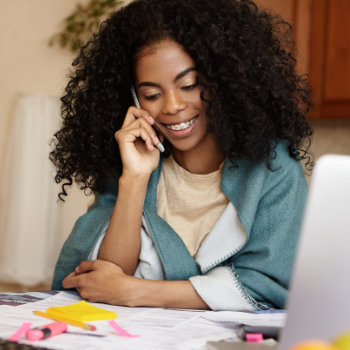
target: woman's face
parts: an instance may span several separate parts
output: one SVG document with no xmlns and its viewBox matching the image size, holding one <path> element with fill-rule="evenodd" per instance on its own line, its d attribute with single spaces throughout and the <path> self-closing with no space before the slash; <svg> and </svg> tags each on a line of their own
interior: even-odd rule
<svg viewBox="0 0 350 350">
<path fill-rule="evenodd" d="M 137 56 L 135 69 L 136 79 L 136 87 L 140 103 L 143 109 L 147 110 L 155 120 L 155 127 L 159 133 L 163 135 L 171 144 L 176 149 L 180 151 L 188 151 L 206 144 L 206 139 L 209 137 L 207 123 L 204 110 L 203 102 L 200 97 L 200 87 L 197 82 L 197 75 L 194 62 L 190 56 L 184 51 L 183 47 L 170 39 L 167 39 L 142 49 Z"/>
</svg>

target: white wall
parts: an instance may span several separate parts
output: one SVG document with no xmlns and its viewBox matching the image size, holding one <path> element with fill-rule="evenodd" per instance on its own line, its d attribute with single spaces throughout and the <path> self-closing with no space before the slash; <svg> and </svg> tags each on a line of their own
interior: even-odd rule
<svg viewBox="0 0 350 350">
<path fill-rule="evenodd" d="M 73 57 L 71 53 L 56 47 L 50 48 L 47 44 L 48 38 L 54 33 L 58 31 L 60 22 L 73 10 L 78 0 L 0 0 L 0 83 L 0 169 L 0 185 L 2 180 L 4 159 L 13 114 L 17 99 L 20 94 L 41 93 L 60 97 L 66 83 L 66 76 L 69 70 Z M 71 197 L 62 208 L 62 240 L 69 232 L 77 216 L 86 210 L 87 203 L 91 198 L 85 199 L 78 191 L 74 190 Z M 0 210 L 6 204 L 0 202 Z M 0 231 L 0 243 L 2 233 Z"/>
</svg>

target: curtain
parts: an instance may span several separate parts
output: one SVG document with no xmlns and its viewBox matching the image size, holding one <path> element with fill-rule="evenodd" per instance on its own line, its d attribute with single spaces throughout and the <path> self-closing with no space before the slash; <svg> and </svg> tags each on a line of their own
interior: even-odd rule
<svg viewBox="0 0 350 350">
<path fill-rule="evenodd" d="M 60 246 L 59 208 L 57 201 L 58 186 L 54 181 L 54 168 L 48 158 L 50 150 L 50 141 L 54 133 L 59 128 L 60 112 L 60 106 L 59 99 L 50 95 L 21 95 L 17 101 L 5 159 L 1 188 L 0 227 L 0 280 L 4 282 L 21 284 L 25 286 L 34 286 L 38 284 L 50 282 Z"/>
</svg>

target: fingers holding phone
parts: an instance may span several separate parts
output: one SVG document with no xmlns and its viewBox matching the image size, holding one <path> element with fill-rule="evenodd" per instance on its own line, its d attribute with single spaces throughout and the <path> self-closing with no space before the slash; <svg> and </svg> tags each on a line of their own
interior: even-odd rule
<svg viewBox="0 0 350 350">
<path fill-rule="evenodd" d="M 131 93 L 134 101 L 135 106 L 140 109 L 142 108 L 139 101 L 134 87 L 132 85 L 131 89 Z M 162 142 L 159 141 L 156 145 L 160 152 L 165 152 L 165 149 L 162 143 Z M 151 117 L 149 118 L 153 120 L 152 124 L 153 126 L 154 121 L 155 120 Z"/>
<path fill-rule="evenodd" d="M 138 139 L 142 140 L 145 144 L 146 148 L 150 151 L 154 151 L 154 147 L 159 141 L 158 136 L 152 126 L 154 124 L 154 120 L 147 111 L 134 107 L 130 107 L 127 113 L 121 129 L 116 132 L 115 135 L 119 145 L 121 141 L 126 142 L 134 143 L 138 141 Z"/>
<path fill-rule="evenodd" d="M 160 154 L 156 146 L 160 142 L 155 131 L 152 126 L 154 124 L 154 120 L 147 111 L 131 106 L 128 110 L 122 126 L 115 134 L 115 138 L 118 143 L 122 161 L 123 163 L 123 171 L 127 171 L 137 175 L 143 175 L 150 174 L 158 165 Z"/>
</svg>

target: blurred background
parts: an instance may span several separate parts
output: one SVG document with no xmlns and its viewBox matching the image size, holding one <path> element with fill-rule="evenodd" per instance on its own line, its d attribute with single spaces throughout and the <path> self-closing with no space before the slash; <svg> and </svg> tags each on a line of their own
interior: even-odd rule
<svg viewBox="0 0 350 350">
<path fill-rule="evenodd" d="M 59 100 L 65 86 L 71 63 L 76 54 L 58 45 L 48 46 L 48 40 L 61 29 L 64 19 L 74 12 L 78 4 L 87 5 L 92 0 L 0 0 L 0 35 L 1 59 L 0 70 L 0 116 L 1 120 L 0 137 L 0 291 L 20 291 L 49 287 L 54 267 L 60 248 L 71 230 L 76 219 L 85 212 L 92 197 L 86 197 L 77 187 L 72 187 L 68 198 L 64 204 L 57 205 L 58 186 L 53 181 L 54 170 L 48 160 L 49 142 L 60 123 Z M 312 146 L 315 160 L 325 153 L 350 154 L 350 36 L 350 22 L 348 17 L 350 13 L 350 2 L 346 0 L 257 0 L 258 5 L 278 14 L 293 25 L 293 36 L 298 48 L 298 72 L 309 74 L 313 91 L 315 107 L 308 118 L 315 131 Z"/>
</svg>

